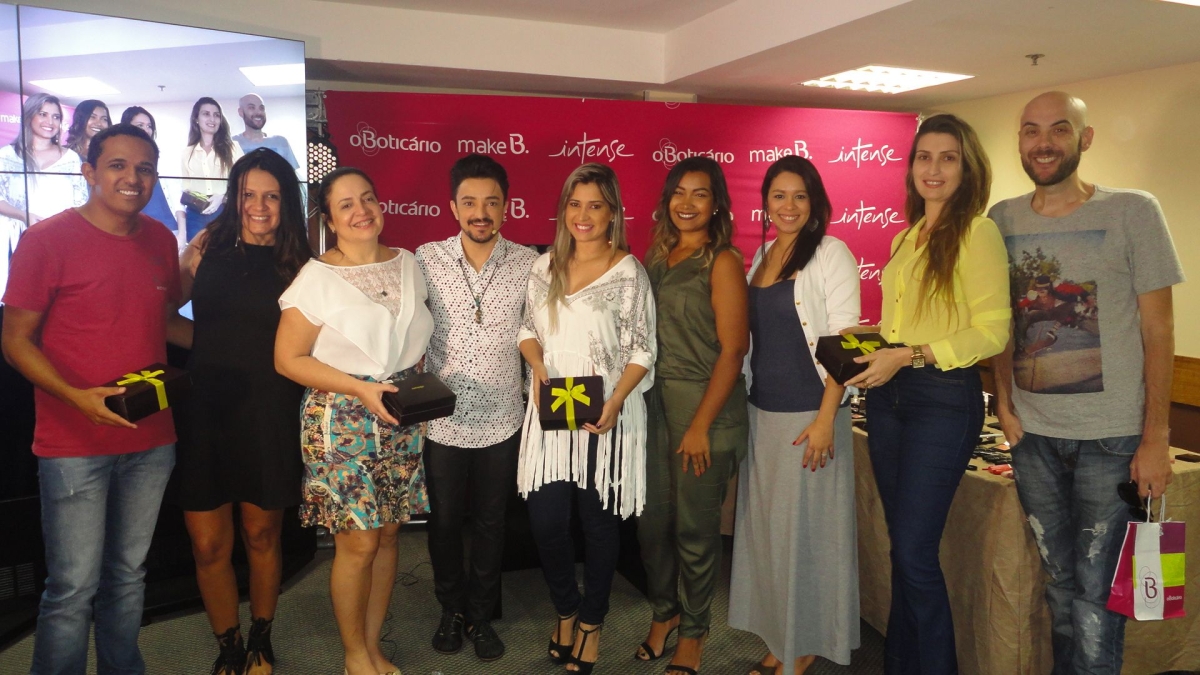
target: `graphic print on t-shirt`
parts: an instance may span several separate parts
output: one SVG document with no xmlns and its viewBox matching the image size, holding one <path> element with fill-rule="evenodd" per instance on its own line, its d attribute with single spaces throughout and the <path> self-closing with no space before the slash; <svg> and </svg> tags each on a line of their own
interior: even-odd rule
<svg viewBox="0 0 1200 675">
<path fill-rule="evenodd" d="M 1070 394 L 1104 392 L 1096 270 L 1090 270 L 1081 262 L 1087 258 L 1077 252 L 1099 250 L 1104 241 L 1104 229 L 1065 233 L 1014 235 L 1006 237 L 1010 266 L 1010 290 L 1012 297 L 1014 328 L 1014 346 L 1013 361 L 1015 385 L 1024 390 L 1041 394 Z"/>
</svg>

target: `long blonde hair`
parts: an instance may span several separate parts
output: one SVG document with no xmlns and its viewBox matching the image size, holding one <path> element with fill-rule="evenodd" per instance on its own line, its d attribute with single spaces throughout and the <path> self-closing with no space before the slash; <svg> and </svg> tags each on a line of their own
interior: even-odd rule
<svg viewBox="0 0 1200 675">
<path fill-rule="evenodd" d="M 569 263 L 575 255 L 576 245 L 565 218 L 565 209 L 575 188 L 580 184 L 597 185 L 606 204 L 613 213 L 613 218 L 608 227 L 608 235 L 610 254 L 609 261 L 616 257 L 619 251 L 629 252 L 620 187 L 616 174 L 609 166 L 597 163 L 587 163 L 576 168 L 565 181 L 558 205 L 556 233 L 549 267 L 550 281 L 546 302 L 549 313 L 551 331 L 557 331 L 557 308 L 566 295 Z"/>
<path fill-rule="evenodd" d="M 951 114 L 939 114 L 924 120 L 917 131 L 908 160 L 905 213 L 911 229 L 925 216 L 925 200 L 917 191 L 912 168 L 916 157 L 918 141 L 927 134 L 938 133 L 950 135 L 959 142 L 961 149 L 962 178 L 960 184 L 935 223 L 929 223 L 929 238 L 924 252 L 917 317 L 939 303 L 953 310 L 955 306 L 953 298 L 954 280 L 961 248 L 969 234 L 972 220 L 983 213 L 989 201 L 991 178 L 991 169 L 988 157 L 974 130 L 966 122 Z"/>
</svg>

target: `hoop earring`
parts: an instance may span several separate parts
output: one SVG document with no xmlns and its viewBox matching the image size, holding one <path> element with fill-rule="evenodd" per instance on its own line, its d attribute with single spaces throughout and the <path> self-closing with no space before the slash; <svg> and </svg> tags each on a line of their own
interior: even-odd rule
<svg viewBox="0 0 1200 675">
<path fill-rule="evenodd" d="M 806 229 L 811 232 L 817 230 L 821 223 L 818 219 L 813 219 L 806 227 Z"/>
</svg>

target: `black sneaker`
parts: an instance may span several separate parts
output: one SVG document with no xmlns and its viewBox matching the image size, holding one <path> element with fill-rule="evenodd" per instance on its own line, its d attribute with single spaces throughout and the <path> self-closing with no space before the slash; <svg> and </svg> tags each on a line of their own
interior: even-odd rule
<svg viewBox="0 0 1200 675">
<path fill-rule="evenodd" d="M 474 642 L 476 656 L 483 661 L 491 661 L 501 658 L 505 651 L 505 646 L 488 621 L 481 621 L 467 628 L 467 637 Z"/>
<path fill-rule="evenodd" d="M 447 610 L 443 610 L 438 628 L 432 640 L 432 648 L 440 653 L 449 654 L 458 652 L 462 648 L 464 618 L 462 614 Z"/>
</svg>

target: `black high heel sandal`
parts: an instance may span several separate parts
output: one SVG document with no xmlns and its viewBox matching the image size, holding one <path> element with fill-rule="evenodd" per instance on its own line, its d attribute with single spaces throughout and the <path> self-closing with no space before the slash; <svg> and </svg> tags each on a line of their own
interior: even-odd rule
<svg viewBox="0 0 1200 675">
<path fill-rule="evenodd" d="M 562 665 L 568 662 L 571 657 L 571 652 L 574 642 L 574 633 L 578 625 L 578 609 L 573 614 L 565 616 L 559 616 L 558 624 L 556 624 L 556 630 L 549 643 L 548 650 L 548 655 L 554 663 Z M 569 619 L 575 619 L 572 623 L 571 634 L 572 640 L 570 643 L 562 644 L 558 643 L 555 638 L 560 638 L 561 622 Z"/>
<path fill-rule="evenodd" d="M 602 628 L 604 624 L 600 624 L 589 630 L 581 627 L 577 630 L 584 635 L 580 645 L 579 658 L 572 653 L 568 662 L 577 666 L 579 670 L 567 672 L 579 673 L 581 675 L 590 675 L 596 664 L 596 661 L 586 662 L 581 659 L 583 652 L 585 651 L 587 642 L 590 635 L 599 632 Z M 599 655 L 597 653 L 597 660 Z"/>
<path fill-rule="evenodd" d="M 259 675 L 263 673 L 273 673 L 273 667 L 275 659 L 271 642 L 271 628 L 273 619 L 259 618 L 253 618 L 246 645 L 246 658 L 245 671 L 246 675 Z"/>
<path fill-rule="evenodd" d="M 645 662 L 657 660 L 665 656 L 668 651 L 667 646 L 667 642 L 673 634 L 679 629 L 679 623 L 668 631 L 664 638 L 662 651 L 656 654 L 647 641 L 641 643 L 640 648 L 648 655 L 647 658 L 642 658 L 636 650 L 633 656 L 634 659 L 641 662 Z"/>
</svg>

